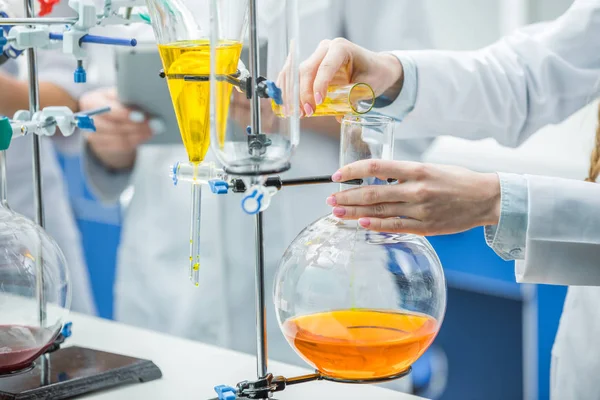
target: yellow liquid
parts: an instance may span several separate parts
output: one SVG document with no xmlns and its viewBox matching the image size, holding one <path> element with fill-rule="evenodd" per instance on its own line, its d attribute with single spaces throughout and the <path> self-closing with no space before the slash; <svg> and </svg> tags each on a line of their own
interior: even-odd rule
<svg viewBox="0 0 600 400">
<path fill-rule="evenodd" d="M 297 317 L 286 321 L 283 325 L 282 330 L 288 341 L 303 357 L 324 375 L 334 378 L 351 380 L 380 379 L 397 375 L 407 370 L 426 350 L 435 338 L 438 328 L 437 321 L 429 316 L 413 313 L 405 313 L 361 309 L 326 312 Z"/>
<path fill-rule="evenodd" d="M 364 114 L 371 110 L 374 104 L 375 98 L 374 92 L 370 86 L 362 83 L 352 85 L 336 86 L 335 85 L 329 86 L 327 95 L 323 100 L 322 104 L 318 105 L 311 117 L 328 116 L 343 116 L 347 114 Z M 279 117 L 284 118 L 291 115 L 291 111 L 284 107 L 284 105 L 279 105 L 272 101 L 271 104 L 274 114 Z"/>
<path fill-rule="evenodd" d="M 158 45 L 172 100 L 182 137 L 190 162 L 197 163 L 203 161 L 210 144 L 210 82 L 184 81 L 183 76 L 187 75 L 208 77 L 210 73 L 210 45 L 208 40 L 199 40 L 195 41 L 181 41 L 165 45 Z M 216 49 L 216 73 L 220 75 L 232 74 L 236 72 L 242 48 L 242 43 L 234 41 L 222 41 Z M 222 148 L 224 144 L 227 120 L 230 102 L 231 93 L 233 86 L 226 82 L 220 80 L 217 84 L 217 103 L 216 112 L 218 136 Z"/>
</svg>

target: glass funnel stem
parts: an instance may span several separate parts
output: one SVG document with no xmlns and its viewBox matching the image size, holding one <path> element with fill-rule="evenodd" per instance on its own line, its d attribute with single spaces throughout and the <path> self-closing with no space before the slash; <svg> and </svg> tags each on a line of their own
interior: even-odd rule
<svg viewBox="0 0 600 400">
<path fill-rule="evenodd" d="M 190 264 L 189 268 L 190 278 L 192 282 L 195 286 L 199 286 L 200 251 L 201 207 L 201 189 L 202 185 L 198 184 L 192 184 L 192 203 L 190 237 Z"/>
<path fill-rule="evenodd" d="M 8 202 L 7 195 L 7 182 L 6 159 L 6 151 L 1 151 L 0 154 L 0 202 L 1 206 L 5 208 L 10 209 Z"/>
</svg>

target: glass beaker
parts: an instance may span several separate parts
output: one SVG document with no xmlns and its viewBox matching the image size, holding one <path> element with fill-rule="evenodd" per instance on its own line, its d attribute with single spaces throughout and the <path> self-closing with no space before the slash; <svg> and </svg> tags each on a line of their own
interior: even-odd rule
<svg viewBox="0 0 600 400">
<path fill-rule="evenodd" d="M 345 221 L 328 214 L 305 228 L 287 249 L 280 263 L 274 286 L 274 300 L 281 329 L 289 343 L 302 358 L 321 373 L 325 379 L 348 382 L 376 382 L 402 377 L 432 343 L 441 325 L 446 305 L 446 287 L 442 267 L 434 250 L 425 238 L 417 235 L 380 233 L 365 230 L 355 221 Z M 384 117 L 348 116 L 342 121 L 340 163 L 344 165 L 361 159 L 382 158 L 390 159 L 393 153 L 393 120 Z M 363 179 L 363 185 L 390 184 L 375 178 Z M 356 186 L 342 185 L 342 190 Z"/>
<path fill-rule="evenodd" d="M 366 114 L 373 108 L 375 101 L 375 95 L 373 90 L 368 84 L 362 83 L 357 83 L 352 85 L 330 86 L 326 96 L 321 104 L 317 105 L 311 117 L 324 116 L 342 116 L 348 114 Z M 272 107 L 275 114 L 279 117 L 286 118 L 288 110 L 272 101 Z"/>
</svg>

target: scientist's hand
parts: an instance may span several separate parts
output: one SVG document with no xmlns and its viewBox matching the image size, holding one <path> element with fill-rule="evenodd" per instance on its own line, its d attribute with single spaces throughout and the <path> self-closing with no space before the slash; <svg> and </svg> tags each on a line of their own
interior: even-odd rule
<svg viewBox="0 0 600 400">
<path fill-rule="evenodd" d="M 321 104 L 330 85 L 342 85 L 354 83 L 365 83 L 370 85 L 377 96 L 384 94 L 393 99 L 399 94 L 404 78 L 402 64 L 393 54 L 373 52 L 363 48 L 345 39 L 338 38 L 333 40 L 326 40 L 322 41 L 316 51 L 305 61 L 300 66 L 300 105 L 305 115 L 310 116 L 314 112 L 316 105 Z"/>
<path fill-rule="evenodd" d="M 232 99 L 230 106 L 229 115 L 232 121 L 236 122 L 240 128 L 245 130 L 247 127 L 251 125 L 251 100 L 246 98 L 245 94 L 241 93 L 236 90 L 233 90 Z M 275 132 L 277 124 L 277 118 L 271 107 L 271 100 L 260 98 L 261 118 L 261 125 L 262 133 L 271 133 Z"/>
<path fill-rule="evenodd" d="M 429 235 L 447 234 L 461 232 L 477 226 L 498 224 L 500 212 L 500 184 L 496 173 L 478 173 L 459 167 L 396 161 L 364 160 L 347 165 L 335 173 L 331 178 L 336 182 L 372 177 L 376 177 L 382 180 L 395 179 L 400 183 L 390 185 L 368 186 L 348 190 L 337 193 L 327 199 L 327 203 L 333 207 L 333 214 L 344 219 L 358 219 L 361 226 L 375 231 Z"/>
<path fill-rule="evenodd" d="M 111 106 L 111 111 L 94 117 L 94 121 L 97 131 L 88 135 L 87 140 L 92 151 L 106 167 L 113 169 L 124 169 L 131 168 L 135 162 L 136 150 L 139 145 L 153 136 L 147 118 L 139 118 L 143 114 L 124 106 L 118 101 L 116 91 L 112 88 L 91 91 L 82 96 L 79 101 L 80 110 L 84 111 L 107 106 Z"/>
</svg>

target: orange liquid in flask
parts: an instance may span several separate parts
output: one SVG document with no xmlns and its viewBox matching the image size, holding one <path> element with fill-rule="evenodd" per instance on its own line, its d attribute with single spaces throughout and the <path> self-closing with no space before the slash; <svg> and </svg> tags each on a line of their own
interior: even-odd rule
<svg viewBox="0 0 600 400">
<path fill-rule="evenodd" d="M 329 377 L 348 380 L 380 379 L 397 375 L 406 370 L 422 355 L 432 342 L 437 332 L 437 320 L 425 315 L 418 314 L 357 309 L 327 312 L 297 317 L 283 323 L 283 331 L 288 340 L 304 358 L 323 374 Z"/>
</svg>

